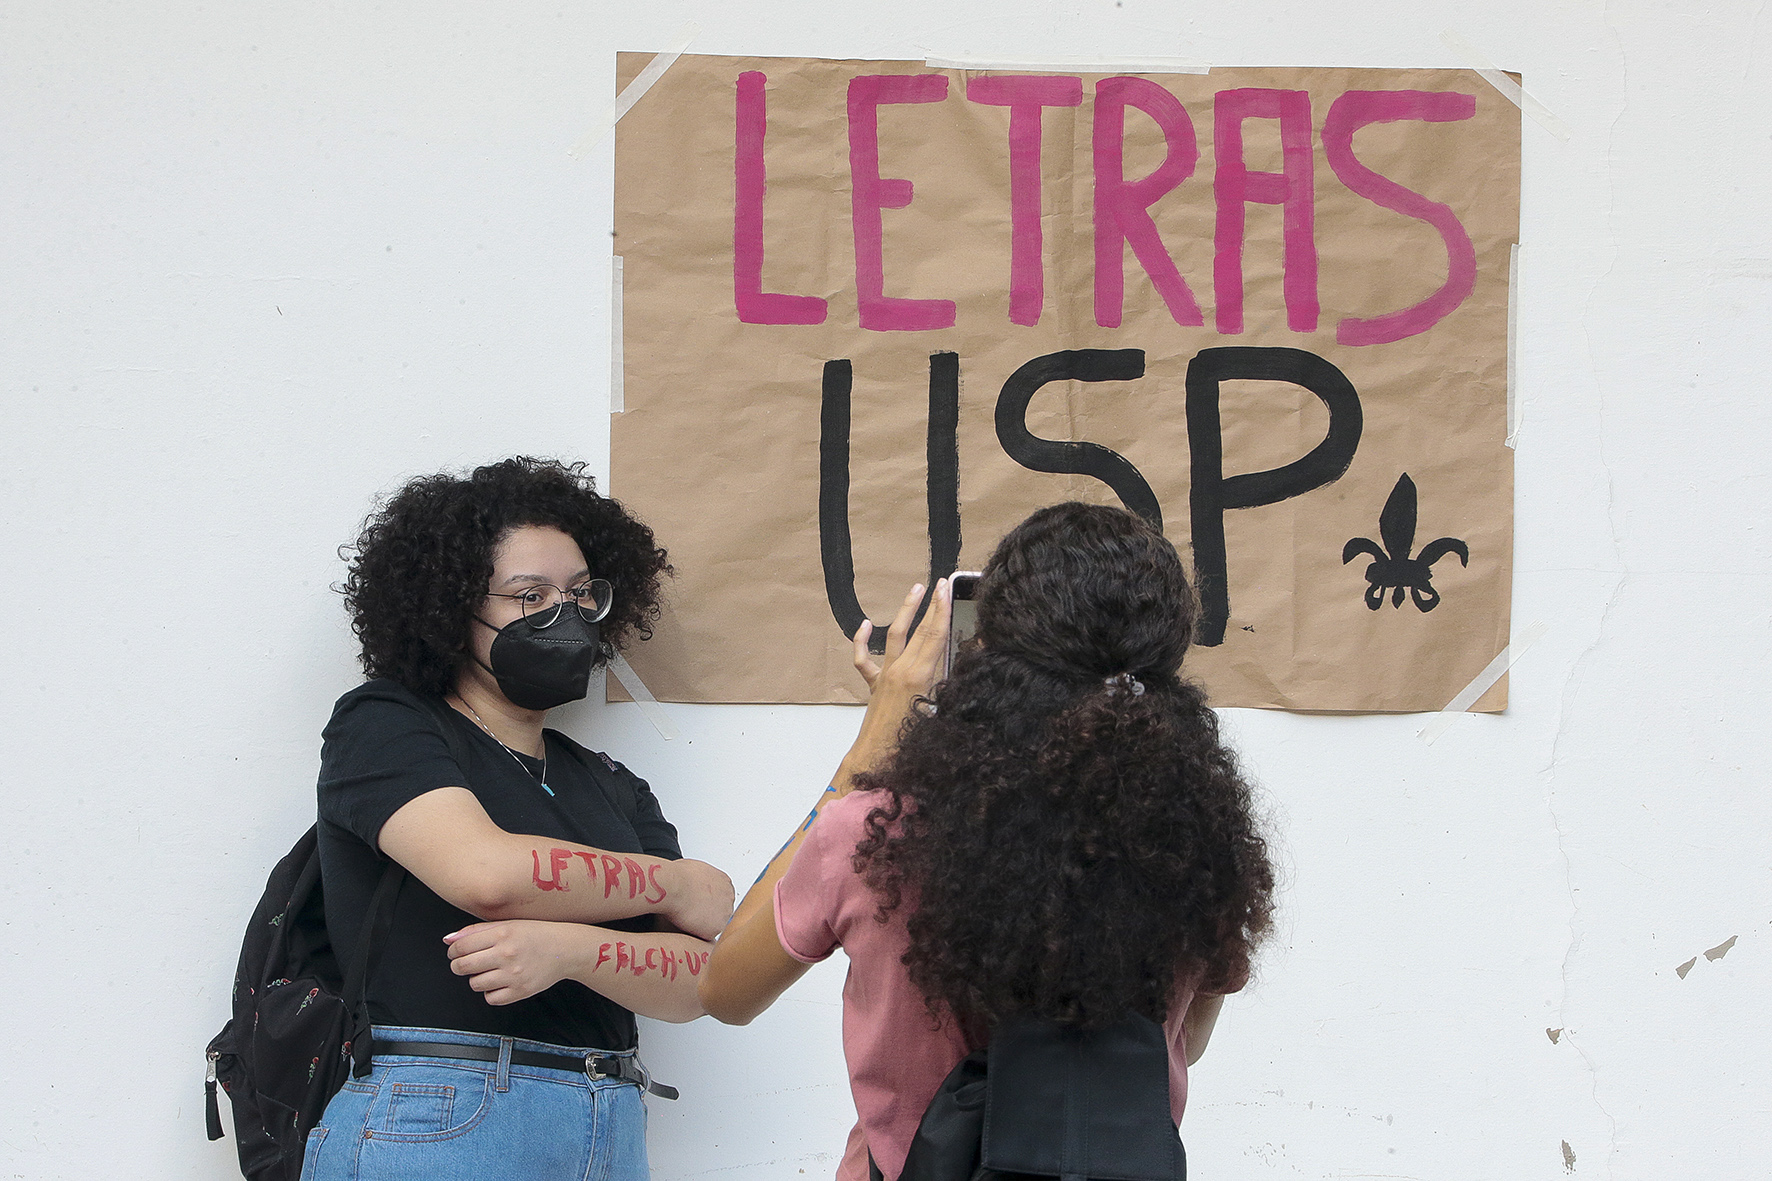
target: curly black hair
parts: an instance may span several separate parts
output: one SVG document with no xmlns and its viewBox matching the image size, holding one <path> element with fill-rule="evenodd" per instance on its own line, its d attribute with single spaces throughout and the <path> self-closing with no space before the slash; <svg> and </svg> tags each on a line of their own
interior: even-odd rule
<svg viewBox="0 0 1772 1181">
<path fill-rule="evenodd" d="M 975 1044 L 992 1023 L 1009 1014 L 1034 1014 L 1077 1026 L 1099 1026 L 1134 1012 L 1162 1021 L 1178 978 L 1207 991 L 1234 990 L 1246 976 L 1252 950 L 1270 924 L 1274 876 L 1246 783 L 1199 688 L 1179 676 L 1197 608 L 1178 555 L 1159 530 L 1124 510 L 1070 503 L 1039 510 L 1002 540 L 977 587 L 977 639 L 957 653 L 951 675 L 930 694 L 933 707 L 908 721 L 892 758 L 857 786 L 886 791 L 888 800 L 870 813 L 854 865 L 880 899 L 880 920 L 904 906 L 911 944 L 903 962 L 937 1020 L 951 1016 Z"/>
<path fill-rule="evenodd" d="M 635 634 L 648 639 L 660 611 L 660 582 L 673 570 L 650 530 L 614 500 L 599 494 L 583 462 L 515 457 L 476 468 L 465 477 L 444 473 L 414 478 L 377 506 L 367 518 L 355 544 L 340 550 L 350 564 L 342 587 L 366 676 L 391 678 L 417 692 L 442 696 L 452 689 L 474 614 L 486 595 L 497 545 L 512 529 L 527 525 L 553 526 L 572 536 L 595 574 L 614 586 L 614 606 L 601 625 L 605 659 Z"/>
</svg>

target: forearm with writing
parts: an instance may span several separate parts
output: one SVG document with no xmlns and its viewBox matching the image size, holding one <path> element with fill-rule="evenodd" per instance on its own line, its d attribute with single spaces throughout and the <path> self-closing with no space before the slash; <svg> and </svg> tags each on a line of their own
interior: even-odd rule
<svg viewBox="0 0 1772 1181">
<path fill-rule="evenodd" d="M 593 923 L 645 914 L 671 914 L 676 874 L 674 861 L 635 853 L 617 853 L 536 836 L 510 835 L 495 855 L 500 859 L 495 871 L 500 884 L 495 901 L 478 916 L 486 919 L 527 918 Z"/>
<path fill-rule="evenodd" d="M 711 943 L 678 933 L 633 933 L 585 925 L 582 938 L 575 940 L 580 949 L 570 976 L 634 1013 L 666 1021 L 686 1022 L 704 1013 L 696 990 L 712 949 Z"/>
</svg>

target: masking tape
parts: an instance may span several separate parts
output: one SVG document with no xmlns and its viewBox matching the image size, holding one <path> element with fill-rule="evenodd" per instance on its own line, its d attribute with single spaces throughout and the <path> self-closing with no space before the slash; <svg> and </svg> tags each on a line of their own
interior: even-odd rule
<svg viewBox="0 0 1772 1181">
<path fill-rule="evenodd" d="M 1506 74 L 1484 58 L 1474 45 L 1451 29 L 1441 33 L 1441 40 L 1450 50 L 1466 61 L 1468 67 L 1479 74 L 1528 116 L 1561 141 L 1567 142 L 1570 138 L 1570 131 L 1565 123 Z"/>
<path fill-rule="evenodd" d="M 624 380 L 625 366 L 623 336 L 623 258 L 618 255 L 612 258 L 611 340 L 611 364 L 609 394 L 609 410 L 612 415 L 623 413 L 625 409 L 625 387 Z"/>
<path fill-rule="evenodd" d="M 926 56 L 925 65 L 931 68 L 983 71 L 1076 74 L 1209 74 L 1211 66 L 1188 59 L 1174 58 L 1054 58 L 1035 61 L 1013 61 Z"/>
<path fill-rule="evenodd" d="M 1517 302 L 1520 247 L 1517 242 L 1510 246 L 1509 280 L 1508 285 L 1506 401 L 1507 434 L 1504 442 L 1509 449 L 1515 448 L 1521 421 L 1521 407 L 1518 399 L 1517 350 Z"/>
<path fill-rule="evenodd" d="M 1424 742 L 1431 745 L 1451 724 L 1454 719 L 1463 713 L 1507 672 L 1512 666 L 1549 628 L 1541 621 L 1535 621 L 1520 633 L 1519 637 L 1507 646 L 1462 690 L 1442 710 L 1431 717 L 1417 736 Z"/>
<path fill-rule="evenodd" d="M 671 740 L 677 737 L 677 732 L 662 707 L 621 654 L 617 651 L 608 665 L 622 686 L 640 707 L 643 713 L 653 725 L 663 739 Z"/>
<path fill-rule="evenodd" d="M 681 31 L 674 47 L 658 54 L 620 93 L 609 111 L 589 128 L 568 154 L 575 157 L 584 156 L 597 146 L 612 131 L 616 124 L 644 95 L 685 51 L 699 33 L 700 25 L 691 21 Z"/>
</svg>

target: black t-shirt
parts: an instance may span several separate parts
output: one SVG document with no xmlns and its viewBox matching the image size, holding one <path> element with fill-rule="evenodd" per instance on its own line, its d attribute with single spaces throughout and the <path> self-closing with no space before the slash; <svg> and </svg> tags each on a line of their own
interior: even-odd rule
<svg viewBox="0 0 1772 1181">
<path fill-rule="evenodd" d="M 509 832 L 561 839 L 612 851 L 680 859 L 676 830 L 664 817 L 647 784 L 623 766 L 553 730 L 545 731 L 548 795 L 534 774 L 542 761 L 513 755 L 453 709 L 444 711 L 460 730 L 470 765 L 458 767 L 431 711 L 411 691 L 390 680 L 374 680 L 342 696 L 324 733 L 318 793 L 319 829 L 327 924 L 342 963 L 348 955 L 386 860 L 377 850 L 381 827 L 401 806 L 434 789 L 456 785 L 472 790 L 495 825 Z M 507 1006 L 493 1006 L 450 970 L 443 935 L 479 920 L 442 900 L 415 877 L 408 876 L 400 891 L 391 932 L 368 990 L 370 1017 L 377 1024 L 428 1027 L 524 1038 L 568 1046 L 624 1050 L 637 1044 L 633 1013 L 575 981 L 564 980 L 542 993 Z M 601 925 L 634 932 L 654 929 L 654 917 L 645 915 Z"/>
</svg>

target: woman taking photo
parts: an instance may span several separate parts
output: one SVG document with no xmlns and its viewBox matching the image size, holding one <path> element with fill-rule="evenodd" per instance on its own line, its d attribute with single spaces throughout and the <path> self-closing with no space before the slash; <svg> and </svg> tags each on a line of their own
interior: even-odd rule
<svg viewBox="0 0 1772 1181">
<path fill-rule="evenodd" d="M 961 647 L 942 682 L 951 594 L 943 579 L 915 636 L 905 637 L 923 588 L 915 587 L 890 628 L 883 669 L 867 655 L 867 624 L 856 637 L 856 663 L 873 692 L 860 734 L 818 808 L 745 899 L 718 945 L 700 988 L 706 1010 L 724 1022 L 747 1023 L 807 969 L 841 945 L 851 960 L 844 991 L 843 1040 L 859 1121 L 837 1175 L 841 1181 L 866 1181 L 870 1157 L 886 1179 L 897 1178 L 926 1106 L 952 1067 L 1006 1018 L 1031 1016 L 1093 1029 L 1137 1013 L 1162 1024 L 1168 1048 L 1170 1113 L 1179 1121 L 1186 1098 L 1186 1067 L 1202 1053 L 1224 996 L 1246 982 L 1252 948 L 1270 921 L 1272 875 L 1249 793 L 1200 690 L 1178 675 L 1194 622 L 1194 600 L 1175 549 L 1143 519 L 1118 509 L 1067 503 L 1037 512 L 1002 540 L 977 586 L 977 640 Z"/>
<path fill-rule="evenodd" d="M 681 858 L 676 835 L 646 783 L 623 766 L 543 726 L 548 709 L 585 696 L 592 671 L 657 617 L 659 580 L 670 568 L 648 529 L 595 490 L 582 466 L 520 458 L 408 482 L 366 521 L 343 588 L 368 681 L 339 699 L 324 735 L 319 786 L 319 835 L 328 927 L 342 962 L 349 954 L 388 858 L 405 869 L 367 993 L 376 1051 L 369 1076 L 348 1080 L 308 1138 L 304 1179 L 584 1178 L 645 1179 L 647 1168 L 634 1013 L 684 1022 L 701 1014 L 695 988 L 713 937 L 731 912 L 732 886 L 721 871 Z"/>
</svg>

